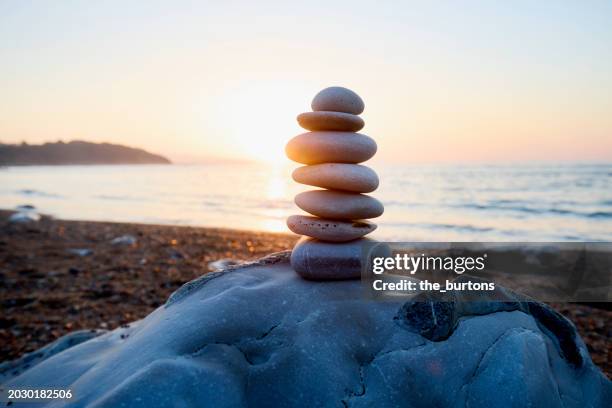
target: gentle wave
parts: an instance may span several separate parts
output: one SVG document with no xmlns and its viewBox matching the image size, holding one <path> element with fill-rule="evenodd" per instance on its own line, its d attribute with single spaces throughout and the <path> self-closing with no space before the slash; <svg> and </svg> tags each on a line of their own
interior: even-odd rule
<svg viewBox="0 0 612 408">
<path fill-rule="evenodd" d="M 583 212 L 572 210 L 553 208 L 547 208 L 545 209 L 529 207 L 519 207 L 503 206 L 491 205 L 469 204 L 463 204 L 454 206 L 456 207 L 497 212 L 498 211 L 511 211 L 523 213 L 543 215 L 549 214 L 556 215 L 567 215 L 579 217 L 596 218 L 603 218 L 612 217 L 612 212 L 604 212 L 600 211 L 594 212 Z"/>
<path fill-rule="evenodd" d="M 492 231 L 497 229 L 488 227 L 479 227 L 471 225 L 467 225 L 445 224 L 417 224 L 427 228 L 438 229 L 449 229 L 458 231 L 473 232 L 487 232 Z"/>
<path fill-rule="evenodd" d="M 612 212 L 596 212 L 588 215 L 589 217 L 594 218 L 612 218 Z"/>
<path fill-rule="evenodd" d="M 48 193 L 46 192 L 33 189 L 21 189 L 16 191 L 17 194 L 25 196 L 41 197 L 48 198 L 66 198 L 65 196 L 53 193 Z"/>
</svg>

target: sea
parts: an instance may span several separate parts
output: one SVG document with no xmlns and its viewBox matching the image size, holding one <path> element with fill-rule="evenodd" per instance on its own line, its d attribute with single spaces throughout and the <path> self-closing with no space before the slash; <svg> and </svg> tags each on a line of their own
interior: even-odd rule
<svg viewBox="0 0 612 408">
<path fill-rule="evenodd" d="M 372 194 L 385 205 L 385 213 L 375 221 L 379 226 L 373 237 L 388 241 L 482 241 L 490 242 L 612 241 L 612 163 L 539 163 L 503 165 L 395 165 L 374 166 L 381 180 L 380 188 Z M 242 164 L 174 165 L 43 166 L 0 167 L 0 209 L 13 209 L 23 205 L 32 205 L 41 213 L 63 219 L 111 221 L 215 227 L 276 232 L 289 232 L 284 222 L 288 215 L 302 213 L 293 203 L 293 195 L 310 188 L 293 182 L 290 175 L 294 165 Z"/>
</svg>

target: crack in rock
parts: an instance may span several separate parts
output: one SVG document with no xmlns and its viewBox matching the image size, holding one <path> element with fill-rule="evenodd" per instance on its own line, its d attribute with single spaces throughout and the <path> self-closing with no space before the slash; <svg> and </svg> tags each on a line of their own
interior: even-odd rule
<svg viewBox="0 0 612 408">
<path fill-rule="evenodd" d="M 278 323 L 269 328 L 268 330 L 256 338 L 256 340 L 261 340 L 270 335 L 272 331 L 276 329 L 280 324 L 281 323 Z"/>
<path fill-rule="evenodd" d="M 482 352 L 474 369 L 470 376 L 464 384 L 460 388 L 459 395 L 463 389 L 470 386 L 476 377 L 479 372 L 481 371 L 480 368 L 484 360 L 487 356 L 492 348 L 496 346 L 496 344 L 504 338 L 511 332 L 517 330 L 514 328 L 506 330 L 502 333 Z M 467 397 L 466 399 L 466 408 L 467 406 Z"/>
<path fill-rule="evenodd" d="M 347 395 L 341 401 L 344 407 L 349 407 L 350 399 L 361 397 L 365 395 L 366 391 L 366 386 L 364 376 L 364 372 L 365 366 L 370 364 L 374 359 L 369 362 L 364 364 L 359 364 L 359 390 L 355 391 L 351 390 L 347 390 Z"/>
</svg>

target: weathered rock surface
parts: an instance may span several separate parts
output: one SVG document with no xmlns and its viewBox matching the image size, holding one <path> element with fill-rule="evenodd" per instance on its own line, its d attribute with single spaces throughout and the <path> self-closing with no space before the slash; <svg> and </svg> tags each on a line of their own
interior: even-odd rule
<svg viewBox="0 0 612 408">
<path fill-rule="evenodd" d="M 414 313 L 416 303 L 398 299 L 379 302 L 364 300 L 361 281 L 317 282 L 303 280 L 291 270 L 287 252 L 226 271 L 207 274 L 181 287 L 165 304 L 142 320 L 107 333 L 62 338 L 46 348 L 0 367 L 2 388 L 40 388 L 71 389 L 76 399 L 65 403 L 59 400 L 17 404 L 21 407 L 178 407 L 197 406 L 208 407 L 274 406 L 279 407 L 349 406 L 354 407 L 498 407 L 519 406 L 550 407 L 609 407 L 612 402 L 612 385 L 591 362 L 588 352 L 571 323 L 545 306 L 537 303 L 509 302 L 513 309 L 499 302 L 482 302 L 471 310 L 460 305 L 439 309 L 463 311 L 443 320 L 451 322 L 444 336 L 434 337 L 427 331 L 441 315 Z"/>
<path fill-rule="evenodd" d="M 343 112 L 358 115 L 364 111 L 365 106 L 363 101 L 360 96 L 353 91 L 343 87 L 335 86 L 322 89 L 313 99 L 311 106 L 313 111 L 332 111 Z"/>
<path fill-rule="evenodd" d="M 315 186 L 328 189 L 339 190 L 361 193 L 368 193 L 376 190 L 379 184 L 379 180 L 377 174 L 370 168 L 362 165 L 339 163 L 325 163 L 317 165 L 303 166 L 295 169 L 292 174 L 292 178 L 298 183 Z"/>
<path fill-rule="evenodd" d="M 304 235 L 318 239 L 331 242 L 344 242 L 353 240 L 359 238 L 372 232 L 377 228 L 376 224 L 364 220 L 344 221 L 327 219 L 302 215 L 293 215 L 288 217 L 287 221 L 287 225 L 291 231 L 299 235 Z"/>
<path fill-rule="evenodd" d="M 380 201 L 370 196 L 359 194 L 328 190 L 313 190 L 300 193 L 295 196 L 295 202 L 298 207 L 307 212 L 316 216 L 324 218 L 356 220 L 374 218 L 383 214 L 384 208 Z"/>
<path fill-rule="evenodd" d="M 298 115 L 297 120 L 300 126 L 307 130 L 316 131 L 322 130 L 337 131 L 356 132 L 362 129 L 365 124 L 363 119 L 356 115 L 341 112 L 321 111 L 317 111 L 313 112 L 306 112 Z"/>
<path fill-rule="evenodd" d="M 304 164 L 337 163 L 358 163 L 363 162 L 373 157 L 377 149 L 376 143 L 373 139 L 366 135 L 358 133 L 326 131 L 316 131 L 301 134 L 295 137 L 288 142 L 286 146 L 286 154 L 292 160 Z"/>
</svg>

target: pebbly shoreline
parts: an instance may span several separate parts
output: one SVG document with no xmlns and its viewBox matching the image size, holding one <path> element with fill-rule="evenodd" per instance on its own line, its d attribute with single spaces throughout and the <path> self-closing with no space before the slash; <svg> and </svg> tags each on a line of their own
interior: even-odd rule
<svg viewBox="0 0 612 408">
<path fill-rule="evenodd" d="M 0 361 L 15 359 L 25 353 L 36 349 L 72 331 L 83 329 L 112 329 L 142 318 L 166 301 L 169 295 L 184 283 L 198 277 L 215 267 L 209 263 L 223 259 L 252 260 L 271 253 L 292 248 L 299 237 L 293 235 L 223 229 L 100 222 L 56 220 L 45 216 L 37 223 L 21 224 L 8 224 L 7 219 L 12 212 L 0 210 Z M 586 343 L 593 360 L 608 377 L 612 377 L 612 312 L 576 304 L 553 304 L 554 308 L 572 320 Z"/>
</svg>

